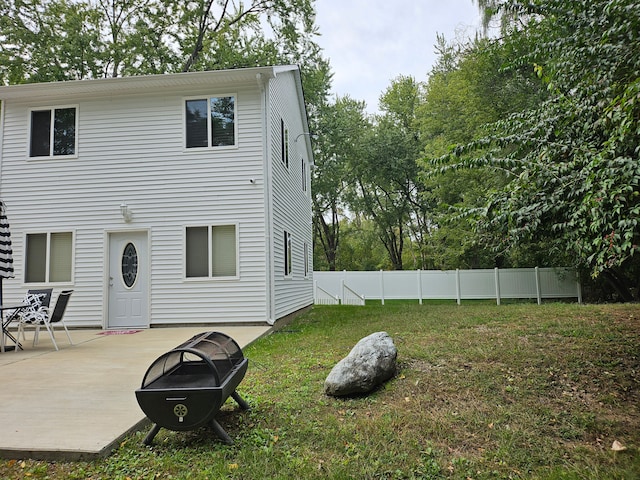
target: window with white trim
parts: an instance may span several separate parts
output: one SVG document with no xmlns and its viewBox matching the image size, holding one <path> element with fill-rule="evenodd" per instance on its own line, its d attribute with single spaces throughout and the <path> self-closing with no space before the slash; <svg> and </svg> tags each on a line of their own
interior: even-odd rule
<svg viewBox="0 0 640 480">
<path fill-rule="evenodd" d="M 281 160 L 285 167 L 289 168 L 289 131 L 283 119 L 281 119 Z"/>
<path fill-rule="evenodd" d="M 77 140 L 76 136 L 77 126 L 77 107 L 62 107 L 58 108 L 34 109 L 30 111 L 30 124 L 29 157 L 71 156 L 76 154 L 77 146 Z"/>
<path fill-rule="evenodd" d="M 72 232 L 48 232 L 46 233 L 30 233 L 26 235 L 25 260 L 25 283 L 43 283 L 68 282 L 72 281 L 73 236 Z"/>
<path fill-rule="evenodd" d="M 290 232 L 284 231 L 284 272 L 285 276 L 290 276 L 292 273 L 292 237 Z"/>
<path fill-rule="evenodd" d="M 185 274 L 187 278 L 237 277 L 237 230 L 236 225 L 213 225 L 211 226 L 202 226 L 186 227 L 185 242 Z"/>
<path fill-rule="evenodd" d="M 198 148 L 236 146 L 236 103 L 234 95 L 227 95 L 189 99 L 185 100 L 185 142 L 186 148 Z"/>
<path fill-rule="evenodd" d="M 304 276 L 307 277 L 309 276 L 309 250 L 308 245 L 305 241 L 304 246 L 303 252 L 304 258 Z"/>
<path fill-rule="evenodd" d="M 307 166 L 306 162 L 303 157 L 301 161 L 301 165 L 302 185 L 302 191 L 306 193 L 307 191 Z"/>
</svg>

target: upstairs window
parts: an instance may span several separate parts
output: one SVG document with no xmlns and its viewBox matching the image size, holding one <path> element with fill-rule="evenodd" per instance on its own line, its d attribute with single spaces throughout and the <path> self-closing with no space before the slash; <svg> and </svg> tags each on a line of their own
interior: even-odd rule
<svg viewBox="0 0 640 480">
<path fill-rule="evenodd" d="M 64 108 L 59 108 L 32 110 L 30 121 L 30 134 L 29 157 L 66 156 L 75 155 L 76 149 L 77 111 L 76 107 L 68 107 Z"/>
<path fill-rule="evenodd" d="M 186 148 L 194 148 L 232 146 L 236 146 L 236 104 L 234 95 L 185 100 L 185 114 Z"/>
</svg>

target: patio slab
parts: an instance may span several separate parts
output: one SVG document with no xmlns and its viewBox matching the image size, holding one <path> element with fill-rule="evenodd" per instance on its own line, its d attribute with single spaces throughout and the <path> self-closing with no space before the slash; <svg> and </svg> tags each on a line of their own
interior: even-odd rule
<svg viewBox="0 0 640 480">
<path fill-rule="evenodd" d="M 56 339 L 61 351 L 55 351 L 46 331 L 41 332 L 39 345 L 32 347 L 29 333 L 24 351 L 0 353 L 0 367 L 2 382 L 0 393 L 0 457 L 9 459 L 72 460 L 89 460 L 108 455 L 127 433 L 148 426 L 148 421 L 136 401 L 135 390 L 139 388 L 146 370 L 156 358 L 197 334 L 208 331 L 220 331 L 232 337 L 242 348 L 270 331 L 271 327 L 265 326 L 219 326 L 164 328 L 154 328 L 130 334 L 103 335 L 104 331 L 84 329 L 71 331 L 73 346 L 69 345 L 64 332 L 56 333 Z"/>
</svg>

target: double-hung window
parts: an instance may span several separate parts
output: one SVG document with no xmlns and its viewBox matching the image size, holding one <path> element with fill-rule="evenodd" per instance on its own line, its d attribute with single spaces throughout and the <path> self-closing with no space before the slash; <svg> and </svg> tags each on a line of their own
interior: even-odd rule
<svg viewBox="0 0 640 480">
<path fill-rule="evenodd" d="M 307 191 L 307 166 L 306 162 L 303 157 L 301 161 L 301 168 L 302 186 L 302 190 L 305 194 Z"/>
<path fill-rule="evenodd" d="M 284 234 L 284 275 L 289 277 L 292 273 L 292 236 L 290 232 L 285 231 Z"/>
<path fill-rule="evenodd" d="M 186 227 L 185 264 L 186 278 L 237 277 L 237 230 L 236 225 L 212 225 L 208 226 Z"/>
<path fill-rule="evenodd" d="M 25 264 L 25 283 L 39 283 L 70 282 L 72 278 L 73 232 L 49 232 L 47 233 L 31 233 L 26 235 Z"/>
<path fill-rule="evenodd" d="M 77 127 L 77 107 L 63 107 L 59 108 L 33 109 L 30 113 L 30 130 L 29 157 L 71 156 L 76 154 L 77 146 L 77 139 L 76 135 Z"/>
<path fill-rule="evenodd" d="M 236 111 L 236 101 L 234 95 L 219 96 L 189 99 L 185 100 L 185 126 L 186 148 L 199 148 L 233 146 L 237 144 Z"/>
<path fill-rule="evenodd" d="M 285 123 L 284 119 L 281 119 L 281 129 L 280 133 L 281 147 L 281 160 L 285 167 L 289 168 L 289 132 L 288 128 Z"/>
</svg>

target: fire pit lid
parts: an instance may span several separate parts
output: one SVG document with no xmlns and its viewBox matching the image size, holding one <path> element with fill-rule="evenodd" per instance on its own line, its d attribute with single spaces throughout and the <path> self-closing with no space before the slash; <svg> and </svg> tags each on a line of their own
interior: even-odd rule
<svg viewBox="0 0 640 480">
<path fill-rule="evenodd" d="M 242 351 L 237 342 L 227 335 L 220 332 L 206 332 L 194 336 L 190 339 L 161 356 L 149 367 L 142 381 L 142 389 L 183 364 L 203 364 L 208 366 L 211 374 L 215 376 L 217 384 L 221 383 L 220 374 L 224 374 L 244 359 Z"/>
</svg>

